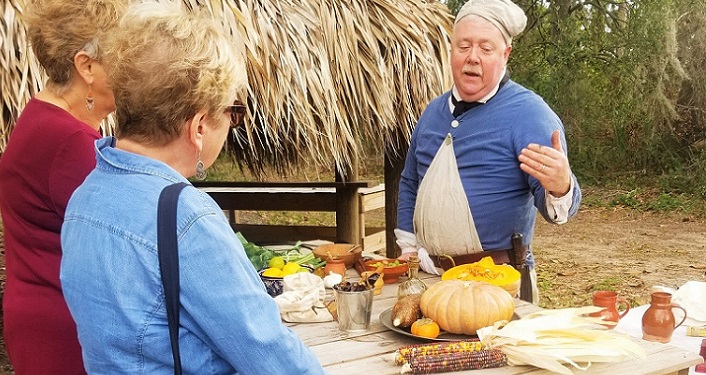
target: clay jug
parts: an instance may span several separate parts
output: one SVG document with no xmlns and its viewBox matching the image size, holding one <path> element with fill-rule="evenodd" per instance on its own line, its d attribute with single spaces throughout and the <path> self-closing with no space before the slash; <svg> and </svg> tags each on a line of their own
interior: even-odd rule
<svg viewBox="0 0 706 375">
<path fill-rule="evenodd" d="M 589 314 L 592 317 L 600 317 L 605 321 L 613 322 L 617 323 L 620 319 L 626 315 L 630 309 L 630 303 L 623 297 L 618 297 L 617 293 L 612 291 L 596 291 L 593 295 L 593 305 L 606 308 L 598 312 Z M 610 329 L 615 328 L 615 324 L 604 324 L 604 326 Z M 622 305 L 623 309 L 621 312 L 619 309 Z"/>
<path fill-rule="evenodd" d="M 346 270 L 346 266 L 342 258 L 331 257 L 326 260 L 326 264 L 324 270 L 325 275 L 329 275 L 331 271 L 340 275 L 345 278 Z"/>
<path fill-rule="evenodd" d="M 643 339 L 649 341 L 664 343 L 668 343 L 671 339 L 673 331 L 684 322 L 687 316 L 686 311 L 681 306 L 671 303 L 671 294 L 664 292 L 652 292 L 650 306 L 645 312 L 642 318 L 642 325 Z M 684 316 L 678 324 L 675 324 L 675 317 L 673 311 L 674 308 L 680 309 L 684 312 Z"/>
</svg>

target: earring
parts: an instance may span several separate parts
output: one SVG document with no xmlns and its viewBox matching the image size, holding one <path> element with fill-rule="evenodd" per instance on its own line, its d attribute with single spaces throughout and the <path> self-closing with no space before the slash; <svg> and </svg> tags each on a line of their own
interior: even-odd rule
<svg viewBox="0 0 706 375">
<path fill-rule="evenodd" d="M 199 152 L 197 165 L 196 166 L 196 171 L 195 178 L 199 180 L 203 180 L 206 178 L 207 174 L 204 164 L 200 156 L 200 152 Z"/>
<path fill-rule="evenodd" d="M 91 83 L 88 86 L 88 91 L 86 95 L 85 102 L 86 100 L 86 107 L 89 112 L 92 112 L 94 109 L 94 98 L 91 87 Z"/>
</svg>

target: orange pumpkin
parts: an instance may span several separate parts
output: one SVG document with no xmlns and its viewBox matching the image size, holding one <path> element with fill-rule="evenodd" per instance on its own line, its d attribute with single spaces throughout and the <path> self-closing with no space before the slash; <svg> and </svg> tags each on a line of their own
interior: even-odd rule
<svg viewBox="0 0 706 375">
<path fill-rule="evenodd" d="M 521 280 L 521 274 L 514 267 L 504 264 L 496 265 L 491 257 L 484 257 L 478 262 L 456 266 L 444 272 L 441 278 L 443 280 L 451 280 L 455 279 L 467 281 L 475 281 L 484 282 L 502 287 L 513 297 L 517 296 L 520 288 Z"/>
<path fill-rule="evenodd" d="M 433 320 L 445 331 L 457 334 L 474 335 L 478 329 L 492 325 L 496 322 L 504 320 L 510 321 L 514 312 L 514 302 L 512 297 L 501 287 L 482 282 L 453 280 L 439 281 L 426 291 L 421 297 L 420 308 L 424 316 Z"/>
</svg>

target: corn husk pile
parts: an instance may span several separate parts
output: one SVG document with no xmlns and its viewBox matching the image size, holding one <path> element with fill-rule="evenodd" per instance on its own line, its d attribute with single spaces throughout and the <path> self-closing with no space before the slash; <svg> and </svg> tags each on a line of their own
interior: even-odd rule
<svg viewBox="0 0 706 375">
<path fill-rule="evenodd" d="M 567 364 L 584 371 L 594 362 L 618 362 L 634 358 L 645 358 L 646 354 L 643 348 L 631 341 L 628 335 L 606 329 L 598 324 L 604 322 L 599 318 L 592 318 L 584 315 L 602 310 L 600 307 L 588 306 L 588 307 L 545 310 L 531 314 L 521 319 L 509 322 L 503 326 L 499 323 L 479 330 L 478 335 L 481 341 L 489 347 L 502 350 L 507 356 L 509 365 L 529 365 L 546 369 L 559 374 L 573 374 L 570 368 L 563 365 Z"/>
</svg>

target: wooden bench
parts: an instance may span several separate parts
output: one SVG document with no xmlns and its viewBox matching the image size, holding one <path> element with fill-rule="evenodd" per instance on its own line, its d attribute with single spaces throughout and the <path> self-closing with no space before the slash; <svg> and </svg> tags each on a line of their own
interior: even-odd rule
<svg viewBox="0 0 706 375">
<path fill-rule="evenodd" d="M 194 186 L 209 194 L 227 214 L 234 231 L 240 231 L 250 241 L 257 243 L 270 243 L 317 239 L 339 242 L 361 244 L 366 252 L 377 251 L 386 247 L 385 228 L 366 227 L 365 215 L 371 211 L 385 207 L 385 195 L 384 184 L 377 185 L 371 181 L 348 182 L 195 182 Z M 336 226 L 274 225 L 250 224 L 239 222 L 238 211 L 289 211 L 334 212 L 336 217 Z"/>
</svg>

